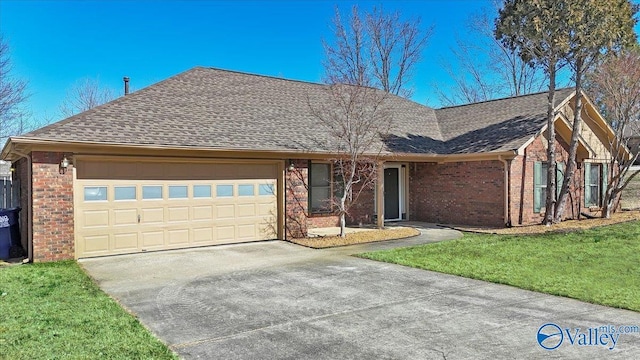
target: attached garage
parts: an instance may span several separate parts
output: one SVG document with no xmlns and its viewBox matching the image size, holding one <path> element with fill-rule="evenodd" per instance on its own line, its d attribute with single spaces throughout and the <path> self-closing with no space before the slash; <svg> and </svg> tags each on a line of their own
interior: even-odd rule
<svg viewBox="0 0 640 360">
<path fill-rule="evenodd" d="M 74 195 L 75 240 L 76 258 L 90 257 L 253 241 L 278 238 L 278 184 L 279 162 L 257 161 L 214 162 L 189 159 L 184 160 L 109 158 L 75 156 Z"/>
</svg>

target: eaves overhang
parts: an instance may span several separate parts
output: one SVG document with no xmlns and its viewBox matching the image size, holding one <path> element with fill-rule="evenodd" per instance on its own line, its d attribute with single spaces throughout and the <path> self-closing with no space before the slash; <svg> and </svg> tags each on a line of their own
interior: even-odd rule
<svg viewBox="0 0 640 360">
<path fill-rule="evenodd" d="M 2 159 L 13 161 L 17 160 L 23 154 L 38 151 L 63 152 L 81 154 L 120 155 L 155 156 L 173 156 L 214 158 L 242 158 L 265 159 L 324 159 L 341 157 L 341 153 L 333 152 L 291 150 L 237 149 L 147 144 L 112 143 L 58 140 L 23 137 L 10 137 L 0 154 Z M 378 158 L 382 161 L 434 162 L 439 163 L 451 162 L 508 159 L 517 156 L 517 150 L 508 150 L 506 151 L 499 151 L 476 153 L 450 154 L 391 153 L 386 152 L 368 154 Z"/>
</svg>

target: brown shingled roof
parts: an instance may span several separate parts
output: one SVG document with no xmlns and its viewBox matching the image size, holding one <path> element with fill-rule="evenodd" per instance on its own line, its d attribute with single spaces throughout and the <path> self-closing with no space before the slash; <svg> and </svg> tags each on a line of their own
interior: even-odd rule
<svg viewBox="0 0 640 360">
<path fill-rule="evenodd" d="M 312 114 L 309 103 L 326 101 L 326 85 L 210 68 L 197 67 L 98 107 L 18 137 L 42 140 L 167 146 L 236 150 L 255 150 L 320 152 L 331 151 L 318 145 L 325 128 Z M 389 96 L 387 105 L 392 108 L 394 129 L 384 140 L 387 150 L 394 153 L 441 154 L 515 150 L 542 127 L 546 110 L 546 93 L 542 93 L 436 110 L 397 96 Z M 556 99 L 560 101 L 570 94 L 567 90 L 560 90 Z"/>
<path fill-rule="evenodd" d="M 436 110 L 436 116 L 440 125 L 441 133 L 447 150 L 452 154 L 512 150 L 517 149 L 544 126 L 546 122 L 548 92 L 537 93 L 445 108 Z M 556 89 L 555 97 L 557 105 L 575 92 L 573 88 Z"/>
</svg>

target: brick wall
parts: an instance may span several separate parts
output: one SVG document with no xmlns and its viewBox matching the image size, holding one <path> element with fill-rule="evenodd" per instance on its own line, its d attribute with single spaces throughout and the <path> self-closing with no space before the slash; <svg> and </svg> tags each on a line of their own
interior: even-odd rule
<svg viewBox="0 0 640 360">
<path fill-rule="evenodd" d="M 308 214 L 308 160 L 296 160 L 294 162 L 295 168 L 292 172 L 287 170 L 285 190 L 286 215 L 286 237 L 290 238 L 303 237 L 307 236 L 307 231 L 311 228 L 339 226 L 339 216 L 332 214 Z M 374 188 L 368 188 L 363 190 L 357 200 L 357 203 L 353 204 L 348 215 L 346 217 L 347 224 L 352 225 L 368 224 L 372 222 L 372 217 L 374 210 Z"/>
<path fill-rule="evenodd" d="M 33 253 L 34 261 L 53 261 L 69 259 L 73 259 L 75 254 L 74 242 L 73 195 L 73 171 L 71 165 L 65 175 L 59 173 L 59 164 L 63 156 L 63 153 L 33 152 L 32 156 L 33 226 Z"/>
<path fill-rule="evenodd" d="M 544 210 L 539 213 L 534 213 L 534 180 L 533 175 L 534 163 L 538 161 L 544 162 L 547 158 L 545 145 L 546 139 L 540 134 L 525 150 L 525 154 L 517 157 L 512 161 L 510 170 L 511 174 L 511 204 L 510 204 L 512 224 L 519 225 L 539 224 L 543 220 Z M 589 211 L 581 206 L 584 201 L 582 197 L 583 177 L 582 175 L 583 169 L 579 162 L 575 178 L 570 190 L 570 195 L 564 216 L 565 219 L 573 219 L 578 218 L 580 211 Z M 568 157 L 568 144 L 561 138 L 557 136 L 556 143 L 556 161 L 565 162 Z"/>
<path fill-rule="evenodd" d="M 440 223 L 477 225 L 504 226 L 504 166 L 502 162 L 494 161 L 461 162 L 440 164 L 430 163 L 414 163 L 409 166 L 409 197 L 410 215 L 412 220 Z"/>
</svg>

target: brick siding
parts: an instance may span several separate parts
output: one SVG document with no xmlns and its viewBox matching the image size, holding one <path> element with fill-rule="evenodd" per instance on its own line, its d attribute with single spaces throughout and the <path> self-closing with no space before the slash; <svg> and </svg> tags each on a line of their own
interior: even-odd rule
<svg viewBox="0 0 640 360">
<path fill-rule="evenodd" d="M 339 226 L 339 216 L 332 214 L 308 214 L 308 160 L 297 160 L 293 162 L 295 168 L 292 172 L 287 170 L 285 190 L 286 216 L 286 234 L 287 238 L 306 237 L 308 229 L 322 227 L 330 227 Z M 357 225 L 368 224 L 372 222 L 374 210 L 374 188 L 367 188 L 361 192 L 359 197 L 356 203 L 352 205 L 350 210 L 346 217 L 347 224 L 352 225 Z"/>
<path fill-rule="evenodd" d="M 65 174 L 59 174 L 59 163 L 63 157 L 63 153 L 37 152 L 32 152 L 32 176 L 33 206 L 33 260 L 38 262 L 43 261 L 53 261 L 73 259 L 75 254 L 74 238 L 73 183 L 73 171 L 71 165 Z"/>
<path fill-rule="evenodd" d="M 415 220 L 438 223 L 497 226 L 504 226 L 504 166 L 501 161 L 489 161 L 462 162 L 438 164 L 432 163 L 414 163 L 409 165 L 409 204 L 411 220 Z"/>
<path fill-rule="evenodd" d="M 533 175 L 534 163 L 539 161 L 543 162 L 547 160 L 546 147 L 546 139 L 540 134 L 525 150 L 525 154 L 517 157 L 512 161 L 510 170 L 511 174 L 511 202 L 510 206 L 512 225 L 523 225 L 538 224 L 542 222 L 544 214 L 544 209 L 539 213 L 534 213 L 534 179 Z M 582 164 L 578 162 L 578 167 L 574 181 L 570 189 L 570 194 L 564 216 L 565 219 L 577 219 L 580 211 L 589 212 L 589 210 L 580 205 L 584 203 L 582 192 L 583 184 L 583 178 L 582 174 L 583 170 Z M 568 157 L 568 144 L 561 138 L 557 136 L 556 143 L 556 161 L 561 162 L 565 162 Z"/>
</svg>

